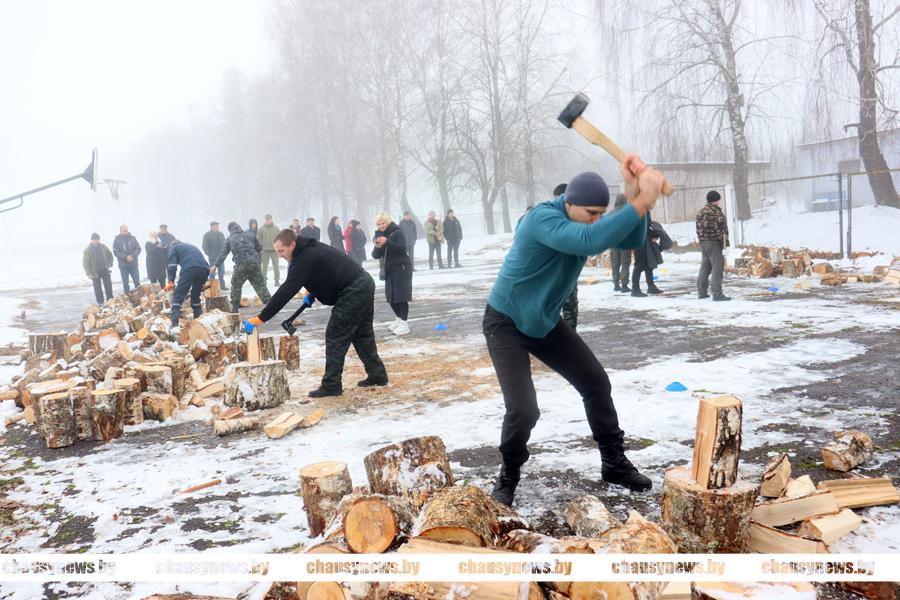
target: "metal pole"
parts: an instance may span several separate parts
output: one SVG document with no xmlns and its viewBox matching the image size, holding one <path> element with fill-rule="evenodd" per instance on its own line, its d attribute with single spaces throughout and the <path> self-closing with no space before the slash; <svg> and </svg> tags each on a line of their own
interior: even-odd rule
<svg viewBox="0 0 900 600">
<path fill-rule="evenodd" d="M 839 220 L 839 235 L 840 257 L 845 259 L 844 249 L 843 226 L 843 187 L 842 174 L 837 173 L 838 187 Z"/>
<path fill-rule="evenodd" d="M 36 193 L 83 177 L 83 174 L 78 174 L 31 190 L 0 200 L 0 204 L 23 198 L 28 195 Z"/>
<path fill-rule="evenodd" d="M 852 176 L 848 174 L 847 189 L 848 200 L 847 231 L 847 250 L 848 256 L 852 256 Z"/>
</svg>

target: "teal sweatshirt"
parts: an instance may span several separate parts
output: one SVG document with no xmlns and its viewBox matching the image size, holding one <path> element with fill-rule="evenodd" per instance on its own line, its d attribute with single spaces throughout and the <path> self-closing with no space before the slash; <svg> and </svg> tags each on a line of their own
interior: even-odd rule
<svg viewBox="0 0 900 600">
<path fill-rule="evenodd" d="M 560 310 L 565 300 L 575 287 L 587 256 L 600 253 L 611 247 L 626 249 L 640 248 L 644 244 L 648 227 L 646 217 L 640 218 L 630 204 L 590 224 L 579 223 L 569 219 L 564 206 L 564 195 L 556 199 L 538 204 L 525 217 L 518 226 L 512 246 L 506 257 L 487 301 L 494 309 L 509 316 L 523 334 L 536 338 L 543 338 L 555 327 L 560 318 Z"/>
</svg>

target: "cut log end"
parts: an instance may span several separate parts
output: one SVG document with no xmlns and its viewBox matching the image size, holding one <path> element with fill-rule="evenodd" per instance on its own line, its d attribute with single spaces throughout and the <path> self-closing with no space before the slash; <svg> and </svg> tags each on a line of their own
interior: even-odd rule
<svg viewBox="0 0 900 600">
<path fill-rule="evenodd" d="M 388 503 L 378 498 L 361 498 L 352 505 L 344 519 L 344 535 L 347 545 L 356 553 L 364 554 L 371 553 L 382 553 L 391 547 L 400 533 L 400 529 L 397 516 Z"/>
</svg>

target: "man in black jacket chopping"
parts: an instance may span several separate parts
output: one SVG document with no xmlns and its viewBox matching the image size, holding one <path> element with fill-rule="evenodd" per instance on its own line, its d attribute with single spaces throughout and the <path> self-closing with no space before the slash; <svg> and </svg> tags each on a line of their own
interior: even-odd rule
<svg viewBox="0 0 900 600">
<path fill-rule="evenodd" d="M 283 229 L 276 237 L 273 245 L 277 255 L 289 263 L 287 277 L 258 316 L 243 322 L 245 330 L 250 333 L 258 326 L 272 318 L 304 287 L 312 297 L 306 302 L 310 303 L 315 299 L 333 308 L 325 333 L 326 357 L 325 371 L 319 388 L 308 393 L 311 398 L 342 395 L 342 375 L 346 354 L 351 343 L 365 368 L 367 377 L 356 384 L 361 387 L 387 385 L 388 379 L 384 364 L 378 355 L 373 327 L 375 283 L 370 275 L 346 255 L 327 245 L 310 238 L 298 237 L 291 229 Z"/>
</svg>

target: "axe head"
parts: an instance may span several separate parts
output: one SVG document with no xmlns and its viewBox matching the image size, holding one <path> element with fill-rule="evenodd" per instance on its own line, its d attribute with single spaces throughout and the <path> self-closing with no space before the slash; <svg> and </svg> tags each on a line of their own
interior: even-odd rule
<svg viewBox="0 0 900 600">
<path fill-rule="evenodd" d="M 559 121 L 568 128 L 571 128 L 575 119 L 581 116 L 590 101 L 584 94 L 579 92 L 575 96 L 562 111 L 558 117 Z"/>
</svg>

